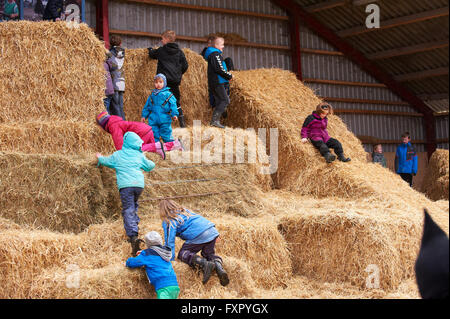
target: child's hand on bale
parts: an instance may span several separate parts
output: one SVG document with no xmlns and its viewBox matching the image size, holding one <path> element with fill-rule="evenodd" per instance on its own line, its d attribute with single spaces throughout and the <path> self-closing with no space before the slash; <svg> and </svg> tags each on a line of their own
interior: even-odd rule
<svg viewBox="0 0 450 319">
<path fill-rule="evenodd" d="M 141 118 L 141 122 L 144 123 L 145 123 L 146 119 L 145 118 Z"/>
<path fill-rule="evenodd" d="M 100 153 L 96 153 L 96 155 L 97 159 L 101 157 L 102 157 L 104 156 Z"/>
<path fill-rule="evenodd" d="M 302 138 L 301 142 L 304 143 L 308 142 L 308 139 L 306 138 Z"/>
<path fill-rule="evenodd" d="M 175 117 L 172 117 L 173 122 L 174 121 L 178 121 L 178 117 L 177 116 L 173 116 Z"/>
</svg>

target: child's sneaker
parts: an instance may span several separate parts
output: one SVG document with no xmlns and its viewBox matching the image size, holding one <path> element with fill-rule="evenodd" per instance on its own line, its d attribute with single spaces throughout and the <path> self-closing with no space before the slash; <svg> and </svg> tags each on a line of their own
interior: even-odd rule
<svg viewBox="0 0 450 319">
<path fill-rule="evenodd" d="M 182 142 L 179 138 L 173 142 L 173 146 L 171 150 L 173 151 L 174 150 L 178 150 L 185 151 L 185 150 L 184 146 Z"/>
<path fill-rule="evenodd" d="M 351 159 L 346 157 L 342 154 L 338 156 L 338 160 L 342 162 L 350 162 L 351 160 Z"/>
</svg>

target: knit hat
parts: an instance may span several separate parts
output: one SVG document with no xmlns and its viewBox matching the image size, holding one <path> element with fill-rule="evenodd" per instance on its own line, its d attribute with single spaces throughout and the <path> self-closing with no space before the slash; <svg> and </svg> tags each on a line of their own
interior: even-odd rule
<svg viewBox="0 0 450 319">
<path fill-rule="evenodd" d="M 163 79 L 164 85 L 164 89 L 167 85 L 167 80 L 165 75 L 160 73 L 161 74 L 157 74 L 154 78 L 155 81 L 158 77 L 159 78 Z"/>
<path fill-rule="evenodd" d="M 148 247 L 161 245 L 163 244 L 161 235 L 157 232 L 155 231 L 151 231 L 145 235 L 144 239 L 147 246 Z"/>
<path fill-rule="evenodd" d="M 105 111 L 96 116 L 96 120 L 98 124 L 99 125 L 104 129 L 106 129 L 106 126 L 110 118 L 110 114 L 109 116 L 108 112 Z"/>
</svg>

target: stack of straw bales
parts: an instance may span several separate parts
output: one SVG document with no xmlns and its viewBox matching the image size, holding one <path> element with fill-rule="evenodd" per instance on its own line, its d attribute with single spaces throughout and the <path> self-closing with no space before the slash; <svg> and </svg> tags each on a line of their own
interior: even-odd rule
<svg viewBox="0 0 450 319">
<path fill-rule="evenodd" d="M 216 276 L 204 288 L 197 274 L 185 264 L 173 262 L 182 290 L 181 298 L 254 298 L 303 296 L 356 297 L 417 296 L 417 287 L 409 283 L 414 279 L 413 264 L 419 248 L 424 208 L 428 208 L 439 225 L 448 233 L 448 201 L 433 202 L 411 188 L 396 175 L 378 165 L 366 163 L 366 156 L 360 142 L 337 116 L 329 116 L 329 134 L 340 140 L 352 162 L 327 165 L 310 143 L 300 144 L 301 125 L 320 99 L 289 72 L 275 69 L 235 72 L 227 125 L 236 128 L 278 128 L 279 170 L 272 176 L 278 191 L 272 190 L 272 180 L 259 172 L 265 161 L 250 162 L 248 153 L 243 164 L 229 165 L 222 156 L 217 162 L 206 156 L 222 146 L 228 132 L 242 139 L 249 134 L 241 129 L 222 131 L 213 129 L 199 141 L 193 138 L 195 128 L 177 129 L 174 134 L 183 138 L 189 151 L 171 153 L 168 161 L 163 161 L 155 154 L 147 154 L 158 166 L 147 177 L 147 186 L 142 197 L 140 232 L 161 229 L 156 198 L 212 192 L 234 191 L 214 196 L 190 197 L 179 199 L 182 204 L 205 215 L 215 223 L 221 235 L 216 251 L 223 257 L 231 278 L 229 288 L 221 287 Z M 85 24 L 71 29 L 64 23 L 45 23 L 11 22 L 0 25 L 0 48 L 10 62 L 1 64 L 0 73 L 5 81 L 0 82 L 0 167 L 3 176 L 0 182 L 2 212 L 0 216 L 0 298 L 155 298 L 142 270 L 129 271 L 123 265 L 130 252 L 120 216 L 120 203 L 113 170 L 96 167 L 94 153 L 100 151 L 106 155 L 115 151 L 109 137 L 94 125 L 94 116 L 103 109 L 104 77 L 102 44 Z M 146 49 L 127 50 L 125 69 L 127 88 L 125 95 L 125 111 L 129 120 L 139 120 L 141 110 L 151 90 L 157 62 L 149 60 Z M 197 119 L 207 126 L 211 117 L 208 96 L 205 61 L 195 52 L 184 50 L 190 65 L 181 87 L 183 107 L 189 126 Z M 377 265 L 380 276 L 380 289 L 367 290 L 366 283 L 369 265 Z M 70 288 L 68 272 L 72 265 L 78 265 L 79 289 Z M 306 292 L 299 284 L 312 288 Z M 247 154 L 251 142 L 246 141 Z M 182 243 L 177 241 L 177 252 Z"/>
<path fill-rule="evenodd" d="M 449 200 L 449 151 L 442 149 L 437 149 L 433 154 L 430 159 L 429 165 L 422 185 L 422 190 L 427 196 L 429 198 L 433 200 Z"/>
</svg>

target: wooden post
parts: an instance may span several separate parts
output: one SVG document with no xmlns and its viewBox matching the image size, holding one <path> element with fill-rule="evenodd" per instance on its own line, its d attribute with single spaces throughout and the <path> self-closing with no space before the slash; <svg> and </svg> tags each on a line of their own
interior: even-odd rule
<svg viewBox="0 0 450 319">
<path fill-rule="evenodd" d="M 96 3 L 96 32 L 99 36 L 104 41 L 105 45 L 106 48 L 109 49 L 109 32 L 108 9 L 108 0 L 97 0 Z"/>
<path fill-rule="evenodd" d="M 301 82 L 302 78 L 301 57 L 300 34 L 300 25 L 299 20 L 297 15 L 291 14 L 289 18 L 290 35 L 291 43 L 292 64 L 292 68 L 293 72 L 297 75 L 297 77 Z"/>
</svg>

